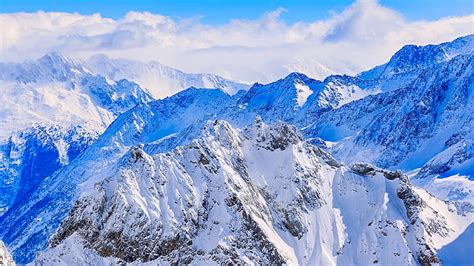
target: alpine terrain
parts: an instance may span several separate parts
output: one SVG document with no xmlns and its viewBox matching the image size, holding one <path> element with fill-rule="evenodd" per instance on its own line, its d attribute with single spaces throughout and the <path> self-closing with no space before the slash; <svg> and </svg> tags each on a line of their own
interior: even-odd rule
<svg viewBox="0 0 474 266">
<path fill-rule="evenodd" d="M 0 64 L 0 83 L 4 105 L 0 109 L 0 190 L 0 238 L 6 247 L 0 246 L 0 254 L 8 249 L 16 263 L 47 265 L 113 265 L 117 264 L 150 265 L 186 264 L 341 265 L 472 265 L 474 213 L 474 34 L 445 43 L 424 46 L 406 45 L 396 52 L 387 63 L 354 76 L 332 75 L 318 81 L 301 73 L 292 73 L 274 82 L 249 86 L 210 74 L 188 74 L 154 62 L 146 63 L 97 55 L 85 61 L 76 61 L 57 54 L 49 54 L 35 61 Z"/>
</svg>

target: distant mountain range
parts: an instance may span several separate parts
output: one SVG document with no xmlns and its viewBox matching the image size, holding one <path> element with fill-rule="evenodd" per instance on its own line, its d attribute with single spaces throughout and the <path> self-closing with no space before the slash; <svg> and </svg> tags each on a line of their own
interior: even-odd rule
<svg viewBox="0 0 474 266">
<path fill-rule="evenodd" d="M 64 125 L 87 124 L 90 129 L 101 131 L 107 127 L 117 116 L 140 102 L 145 102 L 171 95 L 188 87 L 211 88 L 220 88 L 231 94 L 243 89 L 248 89 L 248 85 L 238 83 L 226 80 L 219 76 L 207 74 L 189 74 L 162 65 L 156 62 L 151 62 L 147 64 L 129 60 L 111 59 L 104 56 L 96 56 L 85 62 L 78 62 L 56 53 L 51 53 L 33 61 L 27 61 L 23 63 L 0 63 L 0 83 L 3 92 L 0 97 L 4 103 L 0 109 L 2 119 L 0 125 L 3 129 L 0 135 L 0 139 L 8 138 L 11 133 L 28 127 L 32 122 L 51 123 Z"/>
<path fill-rule="evenodd" d="M 0 188 L 9 192 L 0 198 L 0 236 L 19 263 L 67 264 L 71 262 L 99 264 L 133 263 L 304 264 L 425 264 L 457 262 L 474 263 L 468 255 L 453 257 L 449 250 L 461 245 L 469 250 L 474 212 L 473 184 L 474 156 L 474 72 L 473 68 L 474 34 L 444 44 L 423 46 L 406 45 L 385 64 L 355 76 L 333 75 L 321 81 L 296 72 L 272 83 L 248 86 L 213 75 L 184 73 L 153 62 L 147 64 L 98 56 L 80 64 L 55 53 L 24 64 L 0 64 L 0 75 L 4 102 L 8 103 L 0 112 L 3 142 L 0 148 Z M 161 99 L 161 87 L 175 95 Z M 39 123 L 31 129 L 26 125 L 32 121 Z"/>
<path fill-rule="evenodd" d="M 203 88 L 219 88 L 230 94 L 234 94 L 241 90 L 247 90 L 249 85 L 231 81 L 217 75 L 209 74 L 195 74 L 185 73 L 179 70 L 168 67 L 155 61 L 144 63 L 127 59 L 111 59 L 104 55 L 97 55 L 92 57 L 83 64 L 94 73 L 98 74 L 113 80 L 119 80 L 123 79 L 132 80 L 137 83 L 142 87 L 145 88 L 157 99 L 172 95 L 182 90 L 190 87 Z"/>
</svg>

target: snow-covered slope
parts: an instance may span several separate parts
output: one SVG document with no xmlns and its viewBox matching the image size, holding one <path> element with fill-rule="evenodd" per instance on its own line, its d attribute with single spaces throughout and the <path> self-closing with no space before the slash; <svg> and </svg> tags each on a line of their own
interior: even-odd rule
<svg viewBox="0 0 474 266">
<path fill-rule="evenodd" d="M 417 185 L 425 188 L 438 197 L 444 199 L 456 200 L 462 202 L 471 203 L 464 205 L 465 208 L 474 209 L 474 155 L 473 136 L 471 135 L 448 147 L 436 155 L 412 175 L 412 182 Z"/>
<path fill-rule="evenodd" d="M 132 144 L 154 142 L 194 124 L 198 125 L 200 120 L 212 118 L 211 112 L 223 112 L 225 105 L 221 104 L 234 99 L 220 90 L 202 89 L 189 89 L 172 97 L 147 104 L 141 104 L 120 116 L 90 147 L 71 163 L 41 182 L 38 189 L 24 197 L 21 204 L 16 204 L 0 218 L 0 223 L 5 226 L 0 227 L 0 237 L 12 248 L 15 259 L 22 263 L 31 261 L 35 255 L 36 251 L 44 248 L 48 239 L 68 212 L 74 199 L 79 184 L 90 178 L 101 178 L 99 172 L 108 167 L 128 150 Z M 46 223 L 37 223 L 38 220 L 46 220 Z"/>
<path fill-rule="evenodd" d="M 299 125 L 303 125 L 312 120 L 311 117 L 316 116 L 329 110 L 337 109 L 341 106 L 350 102 L 378 92 L 378 88 L 376 82 L 366 81 L 354 77 L 344 76 L 330 76 L 323 81 L 319 81 L 308 77 L 300 73 L 291 73 L 284 78 L 268 84 L 255 84 L 249 89 L 247 93 L 242 93 L 237 103 L 237 106 L 232 106 L 229 112 L 234 114 L 238 113 L 239 119 L 233 117 L 229 120 L 234 121 L 250 116 L 252 120 L 255 115 L 259 115 L 266 121 L 273 122 L 279 120 L 290 122 Z M 251 121 L 244 119 L 247 123 Z"/>
<path fill-rule="evenodd" d="M 142 87 L 148 89 L 155 98 L 162 98 L 169 96 L 189 87 L 208 88 L 219 88 L 230 94 L 234 94 L 241 90 L 247 90 L 249 86 L 244 84 L 227 80 L 217 75 L 209 74 L 195 74 L 185 73 L 179 70 L 171 68 L 154 61 L 146 63 L 125 59 L 111 59 L 104 55 L 97 55 L 90 58 L 85 64 L 93 73 L 99 74 L 113 80 L 127 79 L 136 82 Z"/>
<path fill-rule="evenodd" d="M 473 90 L 474 72 L 473 65 L 474 54 L 457 56 L 450 60 L 423 70 L 409 86 L 392 91 L 368 97 L 345 105 L 338 109 L 327 112 L 318 117 L 305 131 L 308 136 L 320 137 L 326 140 L 339 142 L 332 148 L 336 157 L 347 162 L 364 160 L 384 167 L 401 168 L 407 170 L 413 170 L 421 167 L 427 163 L 432 166 L 439 164 L 440 159 L 428 162 L 436 156 L 445 158 L 444 168 L 432 169 L 422 171 L 440 174 L 452 169 L 451 174 L 461 174 L 465 176 L 472 176 L 473 172 L 472 161 L 473 154 L 469 148 L 473 139 L 474 123 L 474 95 Z M 459 156 L 454 158 L 449 158 L 445 156 Z"/>
<path fill-rule="evenodd" d="M 13 81 L 20 84 L 39 83 L 43 84 L 53 81 L 63 82 L 71 84 L 77 81 L 79 76 L 87 71 L 82 65 L 57 53 L 50 53 L 36 60 L 26 61 L 22 63 L 0 63 L 0 79 L 4 81 Z"/>
<path fill-rule="evenodd" d="M 264 85 L 256 83 L 239 99 L 238 103 L 239 109 L 243 112 L 257 114 L 261 114 L 263 119 L 275 121 L 279 119 L 287 121 L 292 118 L 306 103 L 311 94 L 320 86 L 321 82 L 310 78 L 301 73 L 291 73 L 286 77 L 277 81 Z"/>
<path fill-rule="evenodd" d="M 117 116 L 138 104 L 153 100 L 150 93 L 135 83 L 124 79 L 111 79 L 97 74 L 80 63 L 56 53 L 50 53 L 38 59 L 17 64 L 9 63 L 0 63 L 0 129 L 0 178 L 1 186 L 9 191 L 8 195 L 2 194 L 0 204 L 0 215 L 32 188 L 36 189 L 37 183 L 68 163 L 72 157 L 67 160 L 60 160 L 57 141 L 61 140 L 61 147 L 78 146 L 87 147 L 91 139 L 81 144 L 70 142 L 70 134 L 57 128 L 69 128 L 78 125 L 90 134 L 95 135 L 102 132 Z M 212 75 L 190 75 L 153 63 L 146 65 L 132 62 L 113 61 L 105 58 L 102 63 L 110 67 L 103 69 L 117 72 L 128 73 L 133 69 L 137 73 L 145 73 L 145 67 L 158 68 L 162 72 L 156 73 L 160 78 L 168 77 L 170 81 L 178 82 L 173 88 L 179 91 L 190 84 L 201 84 L 207 86 L 222 86 L 230 91 L 244 88 L 244 85 L 233 83 Z M 44 138 L 46 131 L 55 133 L 53 138 Z M 42 144 L 33 148 L 28 146 L 34 141 Z M 153 88 L 158 89 L 161 83 L 155 83 Z M 163 90 L 167 89 L 167 83 L 163 83 Z"/>
<path fill-rule="evenodd" d="M 38 59 L 17 64 L 11 63 L 0 63 L 0 101 L 4 104 L 0 105 L 0 140 L 6 140 L 13 132 L 30 127 L 33 122 L 49 123 L 65 125 L 83 124 L 95 131 L 102 131 L 114 120 L 117 115 L 129 109 L 140 102 L 148 102 L 154 98 L 162 98 L 176 93 L 189 87 L 212 88 L 219 88 L 231 94 L 248 89 L 248 85 L 233 82 L 212 74 L 189 74 L 162 65 L 156 62 L 142 63 L 136 61 L 121 59 L 112 59 L 98 55 L 85 62 L 78 62 L 56 53 L 50 53 Z"/>
<path fill-rule="evenodd" d="M 418 76 L 417 80 L 408 87 L 367 97 L 361 100 L 347 104 L 336 110 L 328 112 L 318 118 L 306 131 L 311 134 L 331 137 L 326 127 L 334 127 L 329 131 L 336 131 L 333 135 L 334 140 L 339 140 L 343 137 L 352 136 L 348 141 L 360 146 L 377 145 L 382 146 L 383 153 L 376 163 L 387 166 L 393 166 L 399 164 L 414 167 L 418 167 L 426 161 L 419 156 L 417 161 L 411 162 L 407 154 L 421 147 L 417 142 L 434 137 L 438 132 L 442 135 L 434 145 L 443 145 L 450 137 L 454 138 L 446 145 L 453 145 L 464 137 L 469 137 L 472 125 L 473 96 L 472 92 L 474 75 L 473 66 L 473 55 L 460 55 L 449 61 L 425 70 Z M 426 160 L 432 157 L 443 148 L 430 147 L 431 154 L 424 153 Z M 345 149 L 341 148 L 341 152 L 352 152 L 362 150 L 357 148 Z"/>
<path fill-rule="evenodd" d="M 329 154 L 303 141 L 295 128 L 282 123 L 268 126 L 258 119 L 249 127 L 239 130 L 222 121 L 208 121 L 200 138 L 166 153 L 148 154 L 138 146 L 132 148 L 109 168 L 100 170 L 101 179 L 91 179 L 81 186 L 83 191 L 70 213 L 50 241 L 50 248 L 40 254 L 36 262 L 45 264 L 74 263 L 105 263 L 134 262 L 167 263 L 244 263 L 271 264 L 278 263 L 316 265 L 339 264 L 343 265 L 380 263 L 411 264 L 440 262 L 435 250 L 454 240 L 467 226 L 472 218 L 472 212 L 458 217 L 455 207 L 438 200 L 423 191 L 414 189 L 401 173 L 382 170 L 363 163 L 348 169 L 336 162 Z"/>
<path fill-rule="evenodd" d="M 18 64 L 0 64 L 0 127 L 0 188 L 4 189 L 0 196 L 0 217 L 14 204 L 18 204 L 30 193 L 36 190 L 41 181 L 71 161 L 86 148 L 95 137 L 100 133 L 120 114 L 140 103 L 152 101 L 151 95 L 136 84 L 127 80 L 109 81 L 103 77 L 92 74 L 79 64 L 65 57 L 55 53 L 46 55 L 39 59 Z"/>
<path fill-rule="evenodd" d="M 0 63 L 0 87 L 2 91 L 0 98 L 2 102 L 0 109 L 0 141 L 7 139 L 13 132 L 30 127 L 36 122 L 47 124 L 58 124 L 66 126 L 81 124 L 92 130 L 103 131 L 115 118 L 119 114 L 131 108 L 141 102 L 147 102 L 153 99 L 149 93 L 134 83 L 126 80 L 113 81 L 107 80 L 103 77 L 91 73 L 82 66 L 63 56 L 54 53 L 46 55 L 35 61 L 29 61 L 17 64 L 7 63 Z"/>
<path fill-rule="evenodd" d="M 373 69 L 360 73 L 358 76 L 364 79 L 388 79 L 405 74 L 409 72 L 414 72 L 418 74 L 420 70 L 431 67 L 440 63 L 448 61 L 456 56 L 461 55 L 472 54 L 474 51 L 474 35 L 467 35 L 456 39 L 451 42 L 442 43 L 437 45 L 415 46 L 417 45 L 407 45 L 394 54 L 388 63 L 378 66 Z"/>
<path fill-rule="evenodd" d="M 38 189 L 43 179 L 51 175 L 56 171 L 73 160 L 88 147 L 93 140 L 97 138 L 98 132 L 91 132 L 81 126 L 76 126 L 69 128 L 64 128 L 57 126 L 50 126 L 36 125 L 36 126 L 16 133 L 10 137 L 5 144 L 0 145 L 0 188 L 2 192 L 0 195 L 0 216 L 4 215 L 12 205 L 19 204 L 31 193 Z"/>
<path fill-rule="evenodd" d="M 40 260 L 48 264 L 55 255 L 67 263 L 77 260 L 97 260 L 97 263 L 139 260 L 162 262 L 186 262 L 194 257 L 196 262 L 252 260 L 268 262 L 272 253 L 276 262 L 366 264 L 391 259 L 403 264 L 437 260 L 436 250 L 458 245 L 455 239 L 472 221 L 472 177 L 473 103 L 473 60 L 471 35 L 441 46 L 449 56 L 438 59 L 437 48 L 408 48 L 392 58 L 390 75 L 331 76 L 320 82 L 297 72 L 267 85 L 257 84 L 232 96 L 220 90 L 190 88 L 165 99 L 150 102 L 140 101 L 135 107 L 119 116 L 96 141 L 73 161 L 38 183 L 35 189 L 0 217 L 0 237 L 12 250 L 16 260 L 23 263 L 32 261 L 37 251 L 45 249 L 49 238 L 56 232 L 49 250 L 41 255 Z M 145 96 L 136 84 L 107 81 L 104 77 L 87 74 L 89 78 L 77 82 L 94 103 L 113 117 L 122 111 L 123 103 L 134 102 L 120 93 L 132 91 L 132 100 Z M 257 115 L 270 124 L 282 119 L 301 129 L 305 138 L 331 152 L 348 165 L 358 161 L 369 162 L 381 166 L 409 170 L 413 182 L 440 197 L 456 201 L 452 203 L 440 201 L 424 191 L 413 187 L 404 176 L 364 164 L 348 167 L 335 162 L 327 153 L 303 141 L 294 128 L 280 123 L 270 127 L 259 122 L 247 129 L 239 129 L 255 120 Z M 212 206 L 224 206 L 216 225 L 209 219 L 201 225 L 202 199 L 207 197 L 205 191 L 212 193 Z M 155 241 L 165 241 L 164 249 L 152 249 L 152 239 L 144 239 L 145 249 L 141 251 L 134 240 L 141 236 L 134 226 L 145 232 L 153 232 Z M 303 196 L 315 192 L 319 198 L 310 207 Z M 235 193 L 239 208 L 227 206 L 225 200 Z M 245 236 L 256 235 L 262 245 L 250 245 Z M 308 188 L 304 188 L 303 177 L 315 182 Z M 125 222 L 116 228 L 109 220 L 109 212 L 114 221 Z M 109 246 L 103 246 L 106 240 L 119 241 Z M 75 74 L 60 74 L 73 81 Z M 166 226 L 160 223 L 161 218 L 168 222 Z M 286 215 L 281 206 L 289 207 Z M 217 237 L 215 229 L 223 229 Z M 234 246 L 235 240 L 245 244 Z M 75 86 L 63 86 L 75 91 Z M 108 254 L 117 257 L 104 259 Z M 409 229 L 406 235 L 401 228 Z"/>
</svg>

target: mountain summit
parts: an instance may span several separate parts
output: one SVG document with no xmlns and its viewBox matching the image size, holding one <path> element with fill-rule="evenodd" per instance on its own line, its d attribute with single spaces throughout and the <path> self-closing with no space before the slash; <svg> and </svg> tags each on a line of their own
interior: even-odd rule
<svg viewBox="0 0 474 266">
<path fill-rule="evenodd" d="M 461 218 L 449 206 L 426 193 L 413 188 L 402 174 L 378 169 L 369 165 L 355 165 L 351 168 L 344 167 L 322 150 L 304 142 L 295 128 L 282 123 L 269 126 L 258 120 L 252 125 L 241 130 L 233 128 L 226 122 L 215 120 L 207 123 L 201 136 L 189 144 L 164 154 L 148 154 L 140 147 L 133 147 L 111 166 L 97 175 L 108 177 L 82 186 L 92 189 L 83 192 L 67 217 L 50 240 L 49 249 L 37 258 L 37 262 L 45 264 L 72 261 L 84 263 L 112 263 L 135 262 L 168 263 L 248 263 L 325 264 L 329 263 L 352 264 L 364 264 L 388 260 L 402 264 L 440 262 L 434 250 L 461 233 L 472 218 L 472 214 Z"/>
<path fill-rule="evenodd" d="M 1 187 L 16 195 L 1 197 L 0 236 L 18 263 L 67 264 L 71 262 L 99 264 L 141 263 L 158 264 L 305 264 L 315 265 L 338 264 L 396 264 L 411 265 L 448 263 L 454 261 L 469 264 L 469 256 L 453 258 L 450 254 L 455 247 L 466 246 L 469 251 L 474 211 L 472 171 L 474 134 L 473 52 L 471 35 L 438 45 L 405 46 L 384 65 L 354 76 L 334 75 L 319 81 L 298 72 L 268 84 L 255 84 L 232 95 L 225 86 L 216 89 L 191 87 L 163 99 L 153 99 L 149 90 L 129 80 L 115 79 L 127 73 L 171 71 L 145 64 L 102 58 L 104 74 L 95 74 L 91 67 L 81 67 L 57 55 L 51 55 L 32 63 L 2 66 L 6 74 L 2 74 L 10 96 L 18 93 L 51 104 L 61 102 L 50 100 L 57 92 L 70 102 L 55 110 L 67 110 L 76 102 L 84 104 L 79 114 L 93 112 L 92 120 L 83 115 L 80 126 L 63 125 L 59 127 L 41 125 L 10 134 L 1 149 L 0 166 Z M 43 83 L 36 79 L 18 79 L 20 73 L 29 73 L 40 66 L 56 71 L 40 71 Z M 59 85 L 51 96 L 36 84 Z M 98 129 L 89 125 L 90 121 L 103 122 Z M 68 71 L 59 71 L 64 64 L 69 64 Z M 203 75 L 196 82 L 201 84 Z"/>
</svg>

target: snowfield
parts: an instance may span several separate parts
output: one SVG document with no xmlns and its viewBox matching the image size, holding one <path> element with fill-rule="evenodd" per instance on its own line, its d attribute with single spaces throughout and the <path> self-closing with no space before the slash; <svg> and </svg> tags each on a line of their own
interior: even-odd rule
<svg viewBox="0 0 474 266">
<path fill-rule="evenodd" d="M 0 180 L 0 215 L 0 254 L 9 253 L 18 264 L 64 265 L 79 264 L 107 265 L 128 263 L 132 265 L 183 264 L 392 265 L 444 264 L 449 265 L 472 264 L 474 208 L 474 84 L 474 34 L 441 44 L 422 46 L 407 45 L 394 54 L 389 62 L 354 76 L 334 75 L 318 80 L 296 72 L 270 83 L 248 86 L 210 74 L 188 74 L 155 62 L 143 63 L 98 55 L 81 63 L 53 53 L 36 60 L 16 64 L 0 63 Z"/>
<path fill-rule="evenodd" d="M 420 189 L 413 188 L 406 177 L 397 172 L 385 171 L 366 164 L 358 165 L 348 168 L 337 163 L 331 156 L 320 149 L 304 142 L 295 129 L 281 123 L 269 127 L 258 120 L 252 126 L 239 130 L 222 121 L 208 121 L 201 137 L 191 143 L 164 154 L 148 154 L 139 147 L 134 147 L 101 175 L 109 177 L 93 185 L 93 189 L 82 192 L 70 214 L 50 240 L 50 249 L 39 256 L 35 262 L 42 264 L 66 263 L 77 260 L 87 263 L 91 259 L 99 263 L 141 262 L 160 263 L 192 263 L 196 260 L 217 263 L 252 263 L 263 264 L 278 262 L 292 265 L 301 264 L 349 264 L 366 265 L 375 261 L 399 264 L 434 263 L 439 262 L 435 251 L 455 239 L 465 230 L 474 217 L 471 212 L 459 217 L 455 207 L 437 199 Z"/>
</svg>

